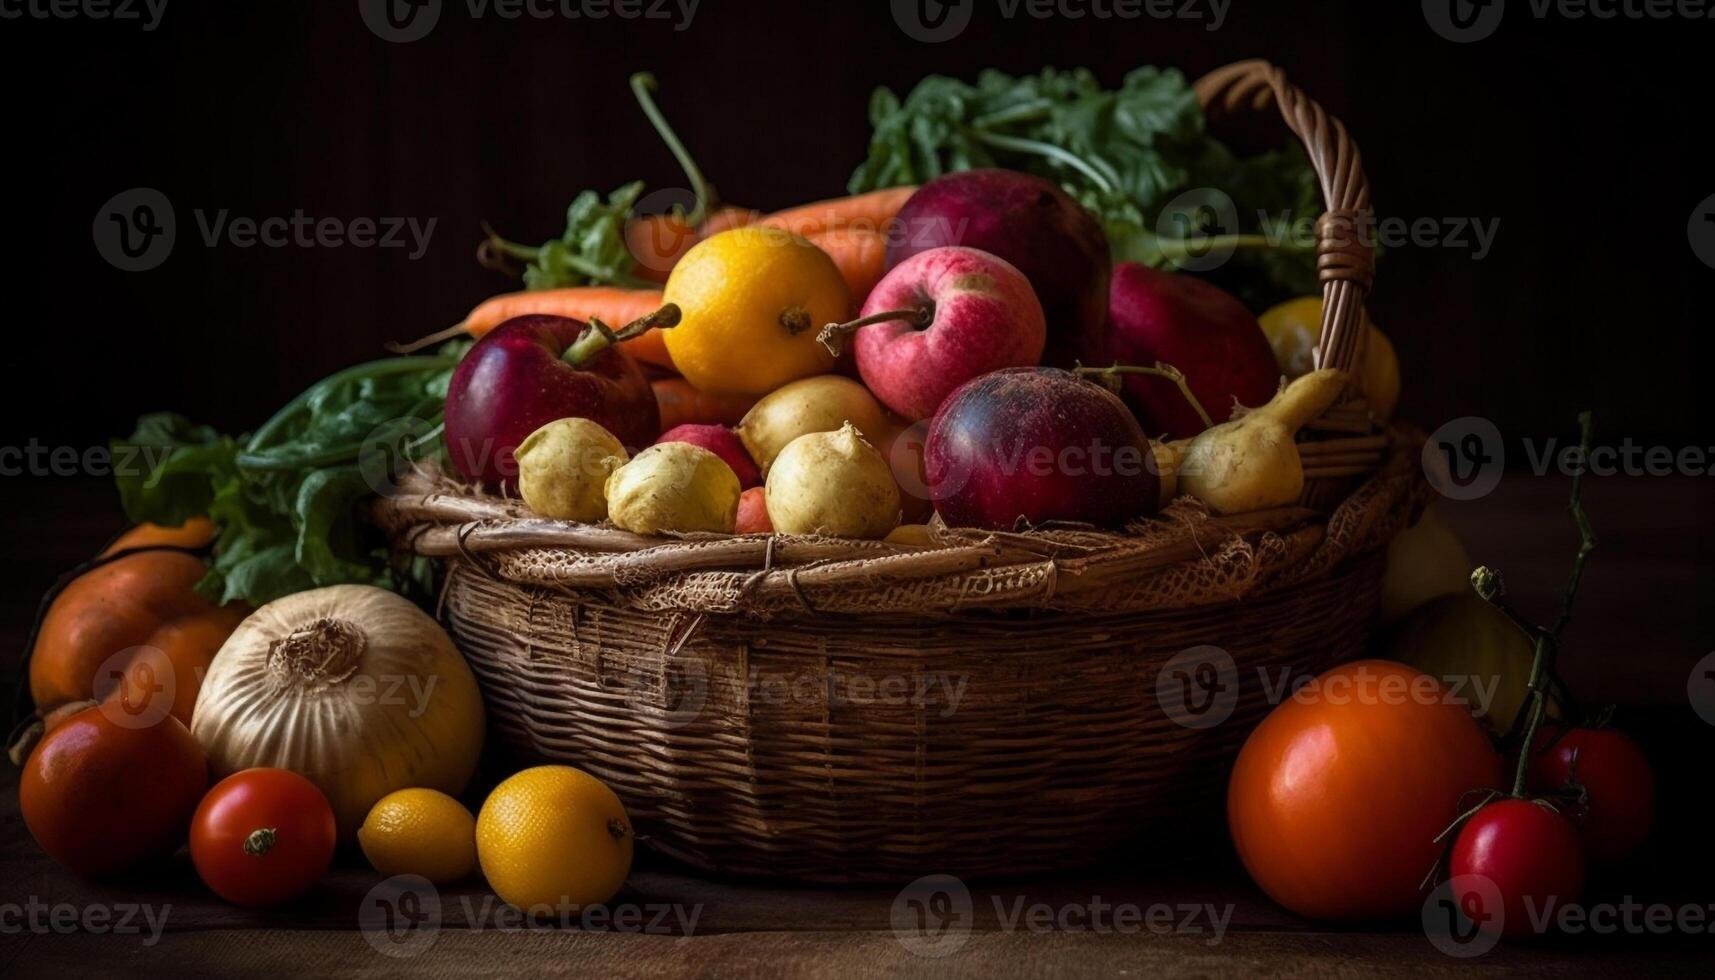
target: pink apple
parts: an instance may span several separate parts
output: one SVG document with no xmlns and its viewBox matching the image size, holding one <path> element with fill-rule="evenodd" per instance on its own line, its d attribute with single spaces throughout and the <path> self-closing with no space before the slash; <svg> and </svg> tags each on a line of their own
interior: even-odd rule
<svg viewBox="0 0 1715 980">
<path fill-rule="evenodd" d="M 870 293 L 858 320 L 823 331 L 823 340 L 834 348 L 841 334 L 852 333 L 857 366 L 865 384 L 885 406 L 911 422 L 931 417 L 948 394 L 972 378 L 1003 368 L 1037 365 L 1047 339 L 1043 310 L 1028 280 L 1016 267 L 995 255 L 968 247 L 948 246 L 917 253 L 894 267 Z"/>
<path fill-rule="evenodd" d="M 664 433 L 656 440 L 656 444 L 678 442 L 695 445 L 713 452 L 729 465 L 738 478 L 741 487 L 748 488 L 761 485 L 762 480 L 757 466 L 734 431 L 724 426 L 711 424 L 682 424 Z"/>
</svg>

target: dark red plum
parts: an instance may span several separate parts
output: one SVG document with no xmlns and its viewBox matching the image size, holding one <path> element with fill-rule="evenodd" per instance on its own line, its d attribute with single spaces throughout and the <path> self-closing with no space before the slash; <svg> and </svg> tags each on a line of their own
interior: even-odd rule
<svg viewBox="0 0 1715 980">
<path fill-rule="evenodd" d="M 659 430 L 659 410 L 651 387 L 636 362 L 595 333 L 580 342 L 589 326 L 582 321 L 551 315 L 526 315 L 504 322 L 477 342 L 455 370 L 446 399 L 445 434 L 453 464 L 464 477 L 493 489 L 514 484 L 518 466 L 513 451 L 536 429 L 557 418 L 586 417 L 609 430 L 630 452 L 652 444 Z"/>
<path fill-rule="evenodd" d="M 1113 357 L 1121 364 L 1147 367 L 1161 361 L 1181 370 L 1196 397 L 1216 423 L 1228 420 L 1234 401 L 1252 408 L 1268 402 L 1275 394 L 1281 374 L 1272 349 L 1256 317 L 1237 299 L 1218 287 L 1190 275 L 1159 271 L 1136 262 L 1123 262 L 1114 269 L 1110 300 Z M 1157 376 L 1131 374 L 1124 377 L 1123 395 L 1151 436 L 1167 435 L 1170 439 L 1190 438 L 1205 429 L 1201 419 L 1174 382 Z"/>
<path fill-rule="evenodd" d="M 1037 176 L 1001 169 L 977 169 L 948 174 L 925 183 L 904 204 L 889 235 L 886 263 L 888 270 L 919 252 L 954 244 L 995 254 L 1019 269 L 1030 282 L 1045 314 L 1048 335 L 1042 363 L 1070 368 L 1076 360 L 1088 364 L 1102 363 L 1107 357 L 1108 284 L 1112 267 L 1110 246 L 1098 220 L 1059 187 Z"/>
<path fill-rule="evenodd" d="M 1051 368 L 1012 368 L 980 376 L 952 392 L 933 418 L 925 446 L 924 467 L 935 507 L 947 525 L 1012 530 L 1023 520 L 1031 525 L 1064 520 L 1114 528 L 1157 511 L 1160 486 L 1148 439 L 1129 409 L 1111 392 L 1070 372 Z"/>
</svg>

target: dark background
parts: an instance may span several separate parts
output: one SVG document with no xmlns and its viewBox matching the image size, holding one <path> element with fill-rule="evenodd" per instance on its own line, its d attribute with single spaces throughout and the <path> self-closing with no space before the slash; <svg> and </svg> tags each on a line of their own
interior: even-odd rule
<svg viewBox="0 0 1715 980">
<path fill-rule="evenodd" d="M 381 344 L 449 326 L 481 299 L 515 285 L 473 261 L 483 220 L 525 242 L 556 236 L 571 197 L 641 178 L 660 188 L 684 181 L 625 88 L 631 71 L 655 71 L 663 108 L 726 200 L 765 210 L 840 194 L 867 143 L 867 96 L 877 84 L 902 92 L 926 74 L 1087 66 L 1110 86 L 1138 64 L 1177 66 L 1192 76 L 1245 57 L 1267 57 L 1347 124 L 1361 147 L 1382 217 L 1501 220 L 1493 253 L 1474 262 L 1468 250 L 1398 247 L 1383 258 L 1370 310 L 1398 347 L 1405 379 L 1401 413 L 1430 429 L 1455 416 L 1486 415 L 1512 441 L 1567 435 L 1577 410 L 1596 408 L 1603 442 L 1712 446 L 1703 357 L 1713 270 L 1697 261 L 1685 238 L 1691 212 L 1715 187 L 1706 152 L 1708 65 L 1715 22 L 1537 19 L 1517 0 L 1494 38 L 1459 46 L 1435 35 L 1414 0 L 1234 0 L 1220 31 L 1180 20 L 1003 20 L 998 0 L 979 0 L 968 31 L 937 46 L 914 42 L 897 27 L 887 2 L 703 0 L 688 31 L 660 21 L 470 18 L 463 0 L 450 0 L 431 35 L 411 44 L 385 43 L 362 25 L 355 0 L 234 4 L 171 0 L 160 28 L 84 20 L 0 20 L 10 227 L 0 241 L 9 288 L 0 446 L 99 446 L 145 411 L 172 409 L 232 432 L 251 428 L 316 378 L 381 353 Z M 1590 497 L 1610 536 L 1592 566 L 1579 658 L 1587 697 L 1674 707 L 1622 716 L 1656 755 L 1705 762 L 1706 729 L 1684 709 L 1685 665 L 1706 651 L 1710 493 L 1697 478 L 1643 481 L 1641 497 L 1599 480 Z M 1 577 L 7 649 L 19 650 L 37 594 L 123 521 L 106 480 L 89 476 L 0 479 L 11 561 Z M 237 216 L 436 219 L 429 251 L 413 262 L 404 249 L 203 247 L 193 210 Z M 159 269 L 121 273 L 95 251 L 91 220 L 112 195 L 137 186 L 161 190 L 178 212 L 178 247 Z M 1572 540 L 1530 540 L 1502 529 L 1471 549 L 1537 557 L 1507 566 L 1546 609 Z M 1691 780 L 1673 781 L 1670 840 L 1701 840 L 1707 820 Z M 1540 512 L 1558 508 L 1564 491 L 1537 480 L 1501 492 Z M 1707 856 L 1687 865 L 1664 846 L 1659 864 L 1704 889 Z M 1673 649 L 1639 649 L 1628 637 L 1673 635 Z"/>
<path fill-rule="evenodd" d="M 1576 409 L 1595 406 L 1607 439 L 1707 446 L 1711 419 L 1697 340 L 1714 271 L 1697 261 L 1685 239 L 1690 212 L 1715 186 L 1692 133 L 1707 117 L 1704 68 L 1715 22 L 1536 20 L 1521 0 L 1493 38 L 1461 46 L 1432 33 L 1417 2 L 1234 0 L 1220 31 L 1185 20 L 1004 19 L 998 0 L 977 0 L 970 27 L 951 43 L 918 44 L 897 27 L 888 3 L 703 0 L 688 31 L 659 20 L 472 19 L 464 0 L 449 0 L 431 35 L 410 44 L 385 43 L 362 25 L 355 0 L 234 4 L 170 0 L 160 27 L 86 20 L 0 20 L 12 220 L 2 245 L 11 291 L 11 366 L 0 445 L 91 445 L 126 431 L 139 412 L 169 408 L 232 431 L 250 428 L 317 377 L 380 353 L 380 343 L 441 328 L 511 282 L 473 262 L 482 220 L 526 242 L 557 235 L 570 197 L 643 177 L 655 188 L 685 183 L 626 90 L 627 74 L 646 67 L 660 76 L 662 105 L 726 200 L 767 209 L 839 194 L 867 144 L 866 98 L 878 83 L 902 92 L 925 74 L 1088 66 L 1110 85 L 1137 64 L 1177 65 L 1190 76 L 1247 56 L 1268 57 L 1348 124 L 1363 150 L 1381 216 L 1501 219 L 1493 254 L 1474 262 L 1466 249 L 1399 247 L 1383 258 L 1371 311 L 1397 344 L 1405 369 L 1404 414 L 1430 427 L 1463 414 L 1487 415 L 1511 439 L 1567 433 Z M 413 262 L 405 249 L 204 247 L 192 211 L 236 215 L 437 219 L 428 253 Z M 92 246 L 92 217 L 114 193 L 140 186 L 162 190 L 178 212 L 178 246 L 159 269 L 131 274 L 111 268 Z"/>
</svg>

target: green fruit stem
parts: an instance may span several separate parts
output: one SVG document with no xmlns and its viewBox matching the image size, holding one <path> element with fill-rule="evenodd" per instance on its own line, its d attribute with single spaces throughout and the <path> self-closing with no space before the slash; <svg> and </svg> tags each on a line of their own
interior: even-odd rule
<svg viewBox="0 0 1715 980">
<path fill-rule="evenodd" d="M 589 326 L 561 355 L 562 360 L 574 366 L 580 366 L 600 352 L 613 344 L 634 338 L 652 329 L 668 329 L 677 325 L 681 318 L 681 309 L 675 304 L 669 303 L 657 310 L 638 319 L 616 331 L 610 328 L 598 318 L 592 317 L 588 320 Z"/>
</svg>

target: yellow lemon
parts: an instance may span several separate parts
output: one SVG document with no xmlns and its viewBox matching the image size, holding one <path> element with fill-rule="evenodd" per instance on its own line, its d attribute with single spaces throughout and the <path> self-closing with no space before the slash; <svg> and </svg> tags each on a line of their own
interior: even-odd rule
<svg viewBox="0 0 1715 980">
<path fill-rule="evenodd" d="M 608 902 L 623 884 L 632 860 L 634 835 L 623 805 L 604 783 L 579 769 L 563 766 L 542 766 L 521 771 L 499 784 L 484 802 L 476 822 L 477 850 L 483 872 L 497 897 L 523 910 L 545 907 L 572 910 Z"/>
<path fill-rule="evenodd" d="M 438 885 L 466 878 L 477 867 L 476 824 L 468 809 L 446 793 L 426 788 L 409 788 L 387 794 L 373 806 L 357 833 L 359 844 L 373 867 L 384 875 L 417 874 Z"/>
<path fill-rule="evenodd" d="M 796 379 L 829 372 L 835 359 L 815 338 L 824 326 L 848 318 L 851 297 L 834 260 L 809 240 L 779 229 L 751 226 L 718 233 L 692 247 L 674 267 L 664 290 L 663 300 L 681 309 L 680 324 L 665 332 L 664 341 L 675 367 L 698 390 L 739 395 L 762 395 Z"/>
<path fill-rule="evenodd" d="M 1277 364 L 1288 378 L 1296 378 L 1312 370 L 1312 353 L 1321 328 L 1323 305 L 1322 297 L 1308 296 L 1285 301 L 1262 314 L 1258 319 L 1275 353 Z M 1379 421 L 1390 418 L 1397 404 L 1400 391 L 1400 367 L 1396 352 L 1390 340 L 1372 323 L 1366 332 L 1361 383 L 1372 413 Z"/>
</svg>

